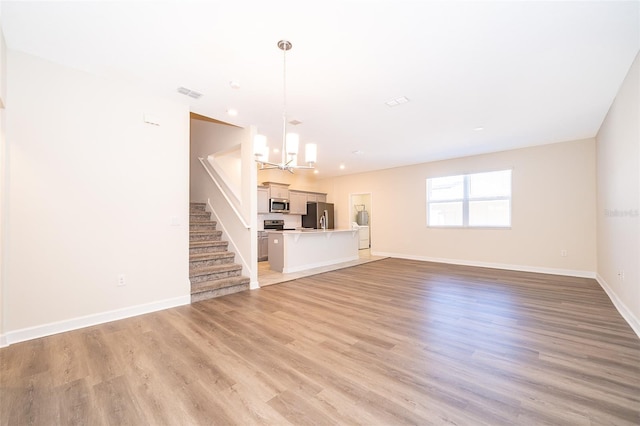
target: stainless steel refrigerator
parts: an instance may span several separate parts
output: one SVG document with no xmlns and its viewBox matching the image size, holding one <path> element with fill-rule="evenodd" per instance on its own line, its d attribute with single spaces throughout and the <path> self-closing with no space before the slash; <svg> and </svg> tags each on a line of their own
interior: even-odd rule
<svg viewBox="0 0 640 426">
<path fill-rule="evenodd" d="M 334 206 L 332 203 L 316 202 L 307 202 L 307 214 L 302 216 L 302 226 L 306 228 L 322 229 L 321 220 L 324 220 L 325 224 L 325 229 L 334 229 Z"/>
</svg>

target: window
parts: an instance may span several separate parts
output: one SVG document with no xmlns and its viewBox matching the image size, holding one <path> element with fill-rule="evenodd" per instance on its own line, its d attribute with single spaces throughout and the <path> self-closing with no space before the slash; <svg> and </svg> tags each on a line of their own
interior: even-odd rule
<svg viewBox="0 0 640 426">
<path fill-rule="evenodd" d="M 434 178 L 427 179 L 427 226 L 432 227 L 511 227 L 511 170 L 504 170 L 492 172 Z"/>
</svg>

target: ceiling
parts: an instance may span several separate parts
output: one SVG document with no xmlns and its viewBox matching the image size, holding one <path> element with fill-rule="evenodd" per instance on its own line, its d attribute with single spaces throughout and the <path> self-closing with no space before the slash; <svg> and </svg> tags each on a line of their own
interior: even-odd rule
<svg viewBox="0 0 640 426">
<path fill-rule="evenodd" d="M 270 148 L 282 144 L 283 56 L 276 43 L 283 38 L 292 42 L 294 48 L 287 53 L 287 119 L 302 123 L 289 129 L 300 134 L 302 143 L 317 142 L 319 178 L 595 136 L 640 46 L 640 1 L 510 1 L 338 1 L 308 2 L 292 1 L 236 0 L 232 1 L 24 2 L 1 1 L 0 11 L 7 47 L 132 85 L 139 91 L 189 104 L 191 112 L 244 127 L 252 124 L 268 137 Z M 182 86 L 203 94 L 197 101 L 176 91 Z M 391 108 L 384 102 L 405 96 L 408 102 Z M 226 113 L 231 107 L 239 112 L 234 118 Z M 229 82 L 236 81 L 241 87 L 233 89 Z"/>
</svg>

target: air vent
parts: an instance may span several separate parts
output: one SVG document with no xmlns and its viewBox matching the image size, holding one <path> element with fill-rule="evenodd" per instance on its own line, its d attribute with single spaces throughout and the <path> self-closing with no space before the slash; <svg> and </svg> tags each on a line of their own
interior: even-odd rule
<svg viewBox="0 0 640 426">
<path fill-rule="evenodd" d="M 410 102 L 408 98 L 404 96 L 396 98 L 392 99 L 391 99 L 385 102 L 386 105 L 390 107 L 394 107 L 403 104 Z"/>
<path fill-rule="evenodd" d="M 198 99 L 203 95 L 200 93 L 184 87 L 178 87 L 177 91 L 182 94 L 190 97 L 196 99 Z"/>
</svg>

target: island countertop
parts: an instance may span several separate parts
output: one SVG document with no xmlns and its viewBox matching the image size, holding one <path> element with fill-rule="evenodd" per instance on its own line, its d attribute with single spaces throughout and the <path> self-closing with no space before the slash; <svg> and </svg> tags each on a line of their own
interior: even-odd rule
<svg viewBox="0 0 640 426">
<path fill-rule="evenodd" d="M 299 233 L 308 234 L 328 233 L 347 232 L 357 232 L 359 231 L 356 229 L 301 229 L 297 229 L 293 230 L 264 230 L 268 233 L 291 234 L 301 234 Z"/>
<path fill-rule="evenodd" d="M 358 247 L 359 237 L 357 229 L 300 229 L 296 230 L 268 230 L 268 253 L 270 269 L 278 272 L 289 273 L 358 259 Z"/>
</svg>

